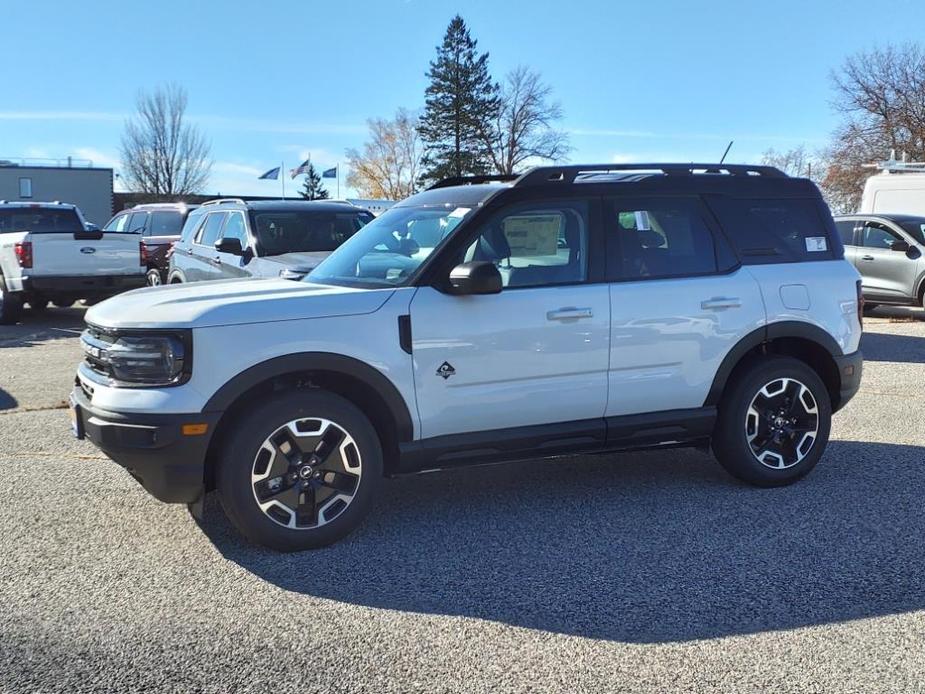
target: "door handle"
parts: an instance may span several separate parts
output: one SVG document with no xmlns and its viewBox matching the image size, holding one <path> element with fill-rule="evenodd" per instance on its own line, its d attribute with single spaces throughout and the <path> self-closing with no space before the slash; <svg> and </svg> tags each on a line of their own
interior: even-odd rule
<svg viewBox="0 0 925 694">
<path fill-rule="evenodd" d="M 876 260 L 875 259 L 873 256 L 869 255 L 865 255 L 861 257 L 861 260 L 870 261 Z"/>
<path fill-rule="evenodd" d="M 211 263 L 218 266 L 222 264 L 220 257 L 216 257 L 210 260 Z"/>
<path fill-rule="evenodd" d="M 732 308 L 737 308 L 741 307 L 741 300 L 736 297 L 715 297 L 701 302 L 701 308 L 704 310 L 720 310 Z"/>
<path fill-rule="evenodd" d="M 585 308 L 565 307 L 557 310 L 548 311 L 546 315 L 548 321 L 567 321 L 593 317 L 593 312 L 591 308 Z"/>
</svg>

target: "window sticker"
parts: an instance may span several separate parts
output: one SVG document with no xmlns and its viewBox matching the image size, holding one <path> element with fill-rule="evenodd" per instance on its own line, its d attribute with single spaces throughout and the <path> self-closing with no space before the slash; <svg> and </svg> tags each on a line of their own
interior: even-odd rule
<svg viewBox="0 0 925 694">
<path fill-rule="evenodd" d="M 535 215 L 505 218 L 503 225 L 503 231 L 511 250 L 511 257 L 553 256 L 557 254 L 557 246 L 561 219 L 558 214 L 550 215 Z"/>
<path fill-rule="evenodd" d="M 824 237 L 806 237 L 805 240 L 806 252 L 823 252 L 827 251 L 827 239 Z"/>
<path fill-rule="evenodd" d="M 458 207 L 446 216 L 450 218 L 460 218 L 464 217 L 467 213 L 471 211 L 471 208 Z"/>
</svg>

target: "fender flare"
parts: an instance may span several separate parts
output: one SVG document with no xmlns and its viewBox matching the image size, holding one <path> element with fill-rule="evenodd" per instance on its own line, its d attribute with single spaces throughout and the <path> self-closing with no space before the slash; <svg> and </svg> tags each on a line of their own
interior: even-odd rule
<svg viewBox="0 0 925 694">
<path fill-rule="evenodd" d="M 380 371 L 369 365 L 352 357 L 327 352 L 303 352 L 276 357 L 252 366 L 236 375 L 217 390 L 203 407 L 202 412 L 225 411 L 244 393 L 259 384 L 277 377 L 300 372 L 319 371 L 342 374 L 362 382 L 376 392 L 388 408 L 395 422 L 398 442 L 411 441 L 413 437 L 413 422 L 406 402 L 391 380 Z"/>
<path fill-rule="evenodd" d="M 835 339 L 823 329 L 813 324 L 802 321 L 780 321 L 766 325 L 747 334 L 728 352 L 718 368 L 704 404 L 706 406 L 716 406 L 732 372 L 744 356 L 757 347 L 780 338 L 799 338 L 813 342 L 823 347 L 834 359 L 843 355 L 843 351 Z"/>
</svg>

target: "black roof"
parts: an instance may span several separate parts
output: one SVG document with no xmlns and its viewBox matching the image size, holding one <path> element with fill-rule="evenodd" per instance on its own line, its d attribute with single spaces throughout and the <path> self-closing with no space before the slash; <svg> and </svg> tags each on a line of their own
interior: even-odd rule
<svg viewBox="0 0 925 694">
<path fill-rule="evenodd" d="M 612 194 L 617 191 L 634 194 L 721 194 L 736 197 L 819 197 L 818 187 L 808 179 L 790 177 L 774 167 L 764 166 L 718 164 L 676 164 L 655 163 L 651 164 L 629 164 L 577 165 L 536 167 L 513 180 L 508 176 L 481 176 L 446 179 L 435 184 L 427 190 L 403 201 L 399 206 L 428 205 L 477 205 L 504 190 L 542 189 L 543 194 L 554 195 L 563 191 L 581 189 L 589 194 Z"/>
</svg>

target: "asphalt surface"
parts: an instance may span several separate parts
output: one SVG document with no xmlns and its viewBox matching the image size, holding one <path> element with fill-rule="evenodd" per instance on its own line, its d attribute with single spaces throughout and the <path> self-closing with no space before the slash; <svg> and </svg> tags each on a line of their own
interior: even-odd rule
<svg viewBox="0 0 925 694">
<path fill-rule="evenodd" d="M 695 451 L 644 453 L 498 466 L 390 481 L 369 520 L 348 539 L 327 550 L 283 556 L 248 545 L 237 537 L 212 499 L 201 527 L 182 506 L 160 505 L 88 443 L 72 440 L 63 403 L 72 382 L 81 312 L 73 308 L 0 331 L 0 692 L 174 691 L 179 692 L 572 692 L 925 691 L 925 550 L 923 546 L 925 315 L 912 311 L 876 312 L 867 319 L 865 378 L 861 393 L 835 420 L 831 446 L 812 476 L 787 489 L 757 490 L 732 481 L 709 456 Z"/>
</svg>

